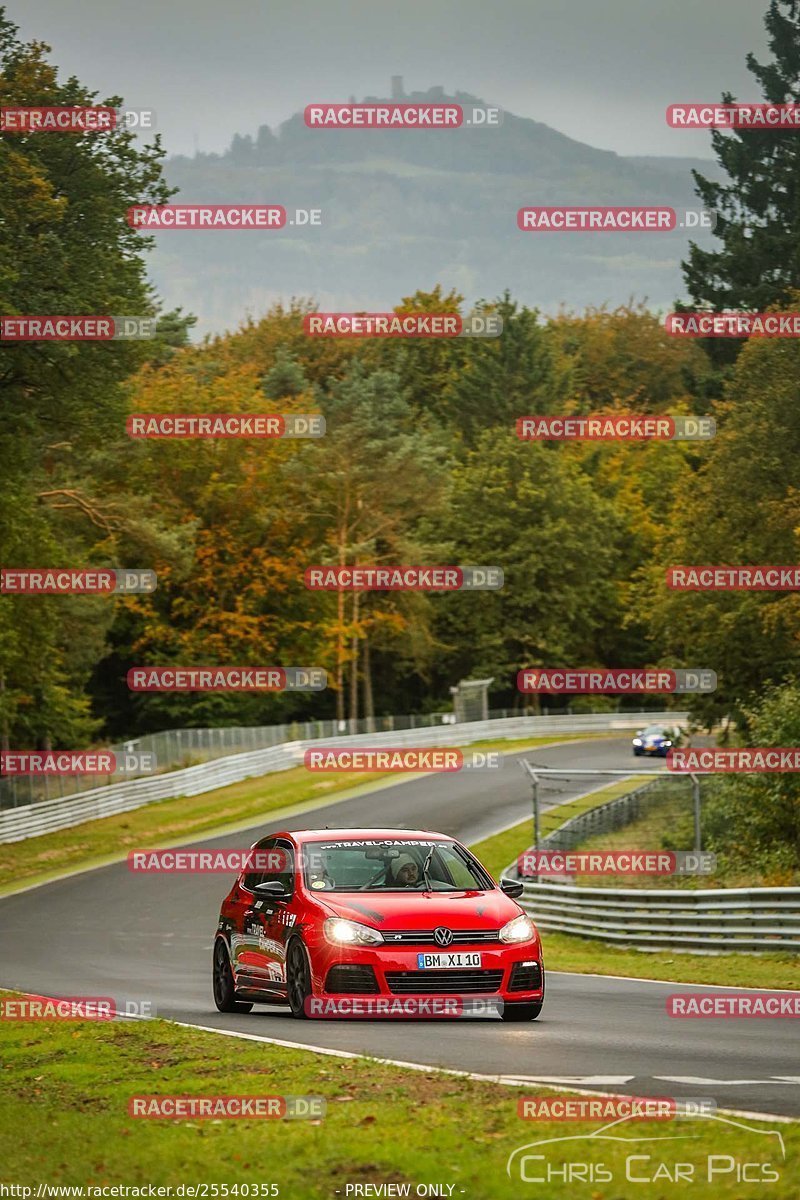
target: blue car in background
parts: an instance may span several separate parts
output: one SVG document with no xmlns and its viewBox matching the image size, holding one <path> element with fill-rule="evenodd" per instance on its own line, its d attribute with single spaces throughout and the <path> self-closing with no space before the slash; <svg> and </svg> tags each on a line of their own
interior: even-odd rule
<svg viewBox="0 0 800 1200">
<path fill-rule="evenodd" d="M 634 756 L 651 756 L 666 757 L 669 750 L 680 742 L 680 731 L 659 725 L 652 725 L 636 732 L 632 742 L 632 748 Z"/>
</svg>

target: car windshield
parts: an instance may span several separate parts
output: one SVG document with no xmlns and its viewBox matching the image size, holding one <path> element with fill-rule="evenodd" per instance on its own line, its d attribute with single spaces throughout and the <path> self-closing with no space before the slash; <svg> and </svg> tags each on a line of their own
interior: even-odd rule
<svg viewBox="0 0 800 1200">
<path fill-rule="evenodd" d="M 666 731 L 663 727 L 657 726 L 649 726 L 643 730 L 643 736 L 666 736 Z"/>
<path fill-rule="evenodd" d="M 455 842 L 400 839 L 354 839 L 306 843 L 303 848 L 303 867 L 306 886 L 316 892 L 346 891 L 381 892 L 429 891 L 443 892 L 494 888 L 494 883 L 477 861 Z"/>
</svg>

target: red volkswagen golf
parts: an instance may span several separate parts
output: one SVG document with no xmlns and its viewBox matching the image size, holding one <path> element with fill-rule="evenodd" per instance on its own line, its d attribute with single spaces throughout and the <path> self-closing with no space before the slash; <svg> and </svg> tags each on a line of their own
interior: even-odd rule
<svg viewBox="0 0 800 1200">
<path fill-rule="evenodd" d="M 463 1011 L 494 1009 L 506 1020 L 526 1021 L 538 1018 L 545 995 L 541 944 L 535 926 L 514 898 L 522 894 L 522 883 L 507 881 L 498 886 L 474 856 L 456 840 L 437 833 L 402 830 L 323 830 L 275 833 L 254 845 L 270 869 L 242 872 L 222 905 L 213 954 L 213 992 L 218 1010 L 248 1012 L 254 1003 L 288 1005 L 295 1017 L 350 1015 L 424 1015 L 435 996 L 439 1007 L 429 1015 L 455 1015 Z M 454 998 L 452 1007 L 442 1007 L 442 998 Z"/>
</svg>

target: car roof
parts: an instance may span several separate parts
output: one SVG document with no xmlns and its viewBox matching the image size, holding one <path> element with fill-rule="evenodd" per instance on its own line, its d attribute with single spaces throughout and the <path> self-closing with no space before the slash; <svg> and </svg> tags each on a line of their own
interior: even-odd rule
<svg viewBox="0 0 800 1200">
<path fill-rule="evenodd" d="M 319 828 L 276 833 L 272 836 L 289 838 L 298 843 L 306 841 L 329 840 L 387 839 L 398 840 L 414 840 L 418 839 L 447 841 L 454 840 L 447 835 L 431 831 L 390 828 Z"/>
</svg>

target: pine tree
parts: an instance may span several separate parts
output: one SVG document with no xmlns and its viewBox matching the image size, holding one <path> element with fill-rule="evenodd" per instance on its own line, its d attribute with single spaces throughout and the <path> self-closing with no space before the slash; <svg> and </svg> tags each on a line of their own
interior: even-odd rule
<svg viewBox="0 0 800 1200">
<path fill-rule="evenodd" d="M 717 212 L 716 236 L 723 242 L 719 250 L 703 250 L 692 242 L 688 262 L 683 262 L 684 277 L 695 306 L 717 310 L 730 308 L 761 312 L 772 305 L 785 303 L 800 286 L 800 131 L 743 130 L 712 131 L 712 146 L 730 181 L 714 182 L 693 171 L 697 193 L 705 207 Z M 800 102 L 800 0 L 771 0 L 764 20 L 773 61 L 762 65 L 751 52 L 746 59 L 748 68 L 760 84 L 765 100 L 772 103 Z M 725 92 L 722 103 L 735 103 L 733 95 Z"/>
</svg>

